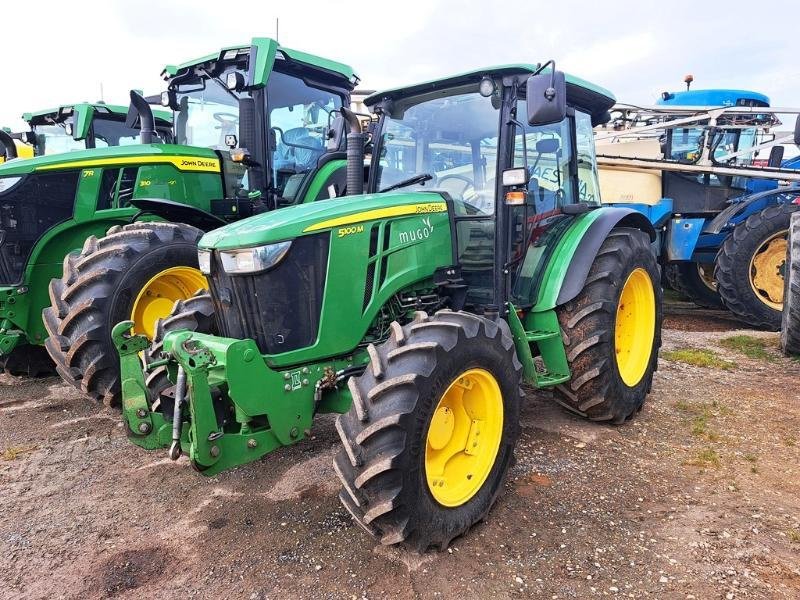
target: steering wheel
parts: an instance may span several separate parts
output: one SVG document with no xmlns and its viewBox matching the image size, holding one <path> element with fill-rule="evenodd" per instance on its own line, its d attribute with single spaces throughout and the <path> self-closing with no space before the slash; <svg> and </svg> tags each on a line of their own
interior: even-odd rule
<svg viewBox="0 0 800 600">
<path fill-rule="evenodd" d="M 218 122 L 224 127 L 235 126 L 239 119 L 239 117 L 237 114 L 221 112 L 213 113 L 213 118 Z"/>
<path fill-rule="evenodd" d="M 460 190 L 459 195 L 463 197 L 466 191 L 471 187 L 474 189 L 474 183 L 471 179 L 466 176 L 458 174 L 449 174 L 436 179 L 436 185 L 441 185 L 448 179 L 452 179 L 460 181 L 464 183 L 464 187 Z"/>
</svg>

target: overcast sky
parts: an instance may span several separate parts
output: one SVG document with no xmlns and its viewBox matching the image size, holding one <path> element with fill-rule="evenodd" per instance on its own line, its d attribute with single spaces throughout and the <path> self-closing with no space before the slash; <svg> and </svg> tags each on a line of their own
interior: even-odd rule
<svg viewBox="0 0 800 600">
<path fill-rule="evenodd" d="M 279 41 L 284 45 L 352 64 L 362 79 L 362 87 L 374 89 L 404 84 L 483 66 L 513 62 L 536 62 L 554 58 L 559 67 L 611 89 L 621 101 L 652 104 L 660 91 L 682 89 L 684 74 L 693 73 L 696 87 L 736 87 L 766 92 L 774 106 L 800 105 L 800 67 L 796 30 L 800 17 L 799 0 L 645 1 L 508 0 L 504 2 L 452 0 L 404 0 L 397 2 L 294 0 L 290 2 L 126 0 L 52 2 L 39 0 L 0 0 L 0 22 L 3 26 L 4 67 L 0 76 L 0 125 L 21 129 L 20 114 L 69 102 L 99 100 L 102 83 L 105 101 L 127 104 L 127 91 L 135 87 L 150 95 L 163 89 L 160 73 L 164 65 L 186 61 L 230 45 L 245 44 L 254 36 L 274 37 L 276 17 L 280 21 Z"/>
</svg>

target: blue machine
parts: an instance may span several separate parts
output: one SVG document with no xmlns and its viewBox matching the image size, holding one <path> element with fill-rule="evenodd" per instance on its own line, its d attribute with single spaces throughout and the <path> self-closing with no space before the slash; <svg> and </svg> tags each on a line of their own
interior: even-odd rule
<svg viewBox="0 0 800 600">
<path fill-rule="evenodd" d="M 666 269 L 667 278 L 671 285 L 701 306 L 729 308 L 734 314 L 752 326 L 775 330 L 780 327 L 782 297 L 777 299 L 777 277 L 782 278 L 782 264 L 778 258 L 780 240 L 769 247 L 769 257 L 755 260 L 755 254 L 764 251 L 764 243 L 744 240 L 745 234 L 764 237 L 767 242 L 788 228 L 789 213 L 800 208 L 800 183 L 778 189 L 778 181 L 740 176 L 719 176 L 709 173 L 690 173 L 664 169 L 662 173 L 662 200 L 655 206 L 624 204 L 645 214 L 660 232 L 657 250 Z M 752 128 L 738 122 L 736 127 L 725 128 L 730 121 L 720 120 L 715 129 L 699 122 L 670 128 L 666 120 L 664 134 L 660 140 L 665 158 L 674 163 L 693 164 L 700 156 L 704 143 L 710 145 L 712 156 L 718 157 L 759 144 L 759 131 L 773 116 L 767 111 L 763 116 L 756 112 L 748 115 Z M 769 108 L 769 97 L 748 90 L 712 89 L 663 93 L 657 104 L 664 107 L 764 107 Z M 800 156 L 781 162 L 782 169 L 800 169 Z M 737 240 L 727 243 L 735 230 Z M 754 215 L 765 216 L 748 221 Z M 722 265 L 718 257 L 725 254 Z"/>
</svg>

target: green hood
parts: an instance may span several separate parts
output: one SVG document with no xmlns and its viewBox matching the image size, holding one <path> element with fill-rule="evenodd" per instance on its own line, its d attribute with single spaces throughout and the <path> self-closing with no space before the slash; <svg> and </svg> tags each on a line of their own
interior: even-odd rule
<svg viewBox="0 0 800 600">
<path fill-rule="evenodd" d="M 171 162 L 180 166 L 182 157 L 198 158 L 214 164 L 219 172 L 219 156 L 210 148 L 162 144 L 154 144 L 142 145 L 136 145 L 89 149 L 60 154 L 30 158 L 23 161 L 13 161 L 0 165 L 0 176 L 25 174 L 37 171 L 49 171 L 59 169 L 69 169 L 142 164 Z M 184 170 L 213 170 L 209 164 L 207 168 L 188 168 Z"/>
<path fill-rule="evenodd" d="M 222 250 L 256 246 L 294 238 L 304 234 L 350 226 L 356 224 L 390 217 L 424 215 L 433 212 L 446 212 L 446 203 L 440 194 L 432 192 L 399 192 L 350 196 L 284 208 L 259 215 L 221 227 L 204 235 L 199 244 L 201 248 Z"/>
</svg>

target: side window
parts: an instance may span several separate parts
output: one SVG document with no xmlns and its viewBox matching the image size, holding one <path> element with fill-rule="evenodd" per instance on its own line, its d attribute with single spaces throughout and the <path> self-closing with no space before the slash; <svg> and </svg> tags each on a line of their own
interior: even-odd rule
<svg viewBox="0 0 800 600">
<path fill-rule="evenodd" d="M 312 86 L 295 76 L 277 71 L 271 74 L 267 92 L 271 145 L 273 149 L 272 179 L 275 190 L 285 201 L 292 202 L 306 177 L 316 166 L 321 156 L 325 153 L 327 134 L 335 111 L 341 107 L 342 99 L 336 93 Z"/>
<path fill-rule="evenodd" d="M 601 199 L 597 172 L 594 139 L 594 135 L 590 117 L 587 113 L 576 111 L 575 115 L 576 125 L 576 138 L 578 181 L 578 197 L 580 202 L 585 202 L 589 204 L 599 204 Z"/>
<path fill-rule="evenodd" d="M 525 139 L 523 144 L 523 132 L 518 130 L 516 134 L 514 154 L 514 166 L 521 167 L 525 165 L 525 148 L 527 151 L 527 163 L 530 174 L 528 187 L 529 203 L 537 214 L 548 213 L 572 201 L 573 195 L 573 183 L 570 177 L 570 164 L 572 156 L 572 147 L 569 118 L 555 124 L 542 126 L 530 126 L 526 124 L 524 131 Z M 526 115 L 525 101 L 518 101 L 517 115 Z"/>
</svg>

